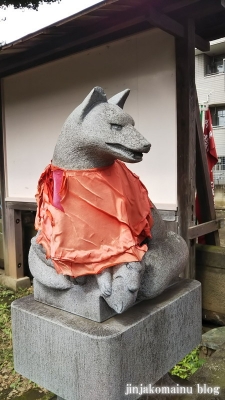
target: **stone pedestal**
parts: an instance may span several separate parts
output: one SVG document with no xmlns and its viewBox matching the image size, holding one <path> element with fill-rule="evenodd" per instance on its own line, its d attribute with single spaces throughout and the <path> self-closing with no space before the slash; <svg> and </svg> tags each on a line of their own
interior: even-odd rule
<svg viewBox="0 0 225 400">
<path fill-rule="evenodd" d="M 145 385 L 154 384 L 201 341 L 201 293 L 199 281 L 184 280 L 168 289 L 157 298 L 139 303 L 124 313 L 113 317 L 102 323 L 92 321 L 35 301 L 31 296 L 14 301 L 12 305 L 12 318 L 14 361 L 16 371 L 58 395 L 58 399 L 73 400 L 123 400 L 130 398 L 134 400 L 140 398 L 139 394 L 125 395 L 127 384 L 136 385 Z"/>
<path fill-rule="evenodd" d="M 59 290 L 51 288 L 45 286 L 35 279 L 33 280 L 34 288 L 34 299 L 45 304 L 58 308 L 62 310 L 67 311 L 76 315 L 87 318 L 97 322 L 102 322 L 116 314 L 116 312 L 111 308 L 108 305 L 102 297 L 96 281 L 92 279 L 91 280 L 92 276 L 88 276 L 85 285 L 75 285 L 71 288 L 64 290 Z"/>
</svg>

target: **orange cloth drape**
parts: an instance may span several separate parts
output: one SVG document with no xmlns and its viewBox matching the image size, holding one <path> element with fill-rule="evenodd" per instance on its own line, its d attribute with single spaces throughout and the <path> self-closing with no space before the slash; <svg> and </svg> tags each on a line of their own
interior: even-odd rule
<svg viewBox="0 0 225 400">
<path fill-rule="evenodd" d="M 147 246 L 140 243 L 147 237 L 151 237 L 150 230 L 153 222 L 150 209 L 152 205 L 148 197 L 147 190 L 136 175 L 129 170 L 122 162 L 118 160 L 108 167 L 85 170 L 65 170 L 49 165 L 40 177 L 36 198 L 38 207 L 35 223 L 35 228 L 40 231 L 37 242 L 43 245 L 46 251 L 46 257 L 51 258 L 58 273 L 76 277 L 89 274 L 96 274 L 109 267 L 125 262 L 140 261 L 147 250 Z"/>
</svg>

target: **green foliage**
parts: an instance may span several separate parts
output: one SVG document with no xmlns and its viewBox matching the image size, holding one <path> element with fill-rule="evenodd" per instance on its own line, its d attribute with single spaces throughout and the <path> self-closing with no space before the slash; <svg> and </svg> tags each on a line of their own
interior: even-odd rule
<svg viewBox="0 0 225 400">
<path fill-rule="evenodd" d="M 56 1 L 60 2 L 62 0 L 0 0 L 0 7 L 6 7 L 11 5 L 15 7 L 13 8 L 27 8 L 37 10 L 39 5 L 43 2 L 48 3 L 56 2 Z"/>
<path fill-rule="evenodd" d="M 31 294 L 32 289 L 21 289 L 15 293 L 11 290 L 4 287 L 0 285 L 0 371 L 7 369 L 12 372 L 13 368 L 13 364 L 12 345 L 11 322 L 11 302 L 16 299 L 22 297 L 26 295 Z"/>
<path fill-rule="evenodd" d="M 16 293 L 13 291 L 1 285 L 0 286 L 0 399 L 10 399 L 12 395 L 17 394 L 21 395 L 21 393 L 36 389 L 38 392 L 47 393 L 45 389 L 40 388 L 34 383 L 25 378 L 20 375 L 14 370 L 13 361 L 12 341 L 11 324 L 11 302 L 19 298 L 23 297 L 32 293 L 32 288 L 26 289 L 19 289 Z"/>
<path fill-rule="evenodd" d="M 171 375 L 175 375 L 181 377 L 179 378 L 185 379 L 192 375 L 193 374 L 204 364 L 205 360 L 201 359 L 199 359 L 199 346 L 192 351 L 192 352 L 185 356 L 183 360 L 181 360 L 178 364 L 174 366 L 172 370 L 170 371 Z"/>
</svg>

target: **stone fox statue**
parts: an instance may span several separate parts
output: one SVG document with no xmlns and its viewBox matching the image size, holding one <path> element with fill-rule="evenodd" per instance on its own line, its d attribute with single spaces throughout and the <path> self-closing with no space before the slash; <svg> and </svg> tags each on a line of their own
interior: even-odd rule
<svg viewBox="0 0 225 400">
<path fill-rule="evenodd" d="M 136 175 L 127 168 L 123 162 L 136 163 L 141 161 L 144 153 L 148 153 L 151 146 L 145 138 L 135 129 L 133 119 L 122 110 L 129 93 L 127 89 L 108 100 L 102 88 L 96 86 L 85 99 L 70 115 L 65 122 L 55 147 L 52 162 L 42 174 L 38 184 L 36 226 L 38 233 L 32 240 L 29 256 L 29 266 L 34 277 L 45 286 L 63 291 L 75 285 L 85 285 L 85 280 L 88 275 L 97 282 L 102 296 L 111 308 L 120 313 L 132 305 L 138 300 L 148 299 L 158 295 L 173 282 L 183 270 L 188 258 L 188 252 L 186 244 L 180 236 L 172 232 L 166 232 L 163 222 L 158 211 L 148 198 L 147 190 Z"/>
</svg>

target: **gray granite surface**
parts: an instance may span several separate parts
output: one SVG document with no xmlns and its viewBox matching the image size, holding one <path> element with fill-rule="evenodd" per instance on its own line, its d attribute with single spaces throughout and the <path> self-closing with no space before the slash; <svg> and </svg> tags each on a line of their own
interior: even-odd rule
<svg viewBox="0 0 225 400">
<path fill-rule="evenodd" d="M 34 299 L 38 301 L 69 312 L 98 322 L 102 322 L 116 314 L 116 312 L 111 308 L 108 305 L 102 297 L 96 281 L 89 276 L 85 285 L 74 285 L 66 290 L 59 290 L 52 288 L 47 288 L 41 283 L 35 279 L 33 283 L 34 285 Z"/>
<path fill-rule="evenodd" d="M 185 280 L 167 289 L 155 299 L 143 301 L 120 315 L 115 316 L 102 323 L 95 322 L 37 302 L 30 296 L 14 301 L 12 305 L 12 324 L 15 370 L 66 400 L 124 400 L 130 397 L 125 395 L 126 386 L 129 382 L 133 385 L 146 384 L 154 384 L 201 341 L 201 289 L 198 281 Z M 132 399 L 136 400 L 140 396 L 132 394 Z"/>
</svg>

